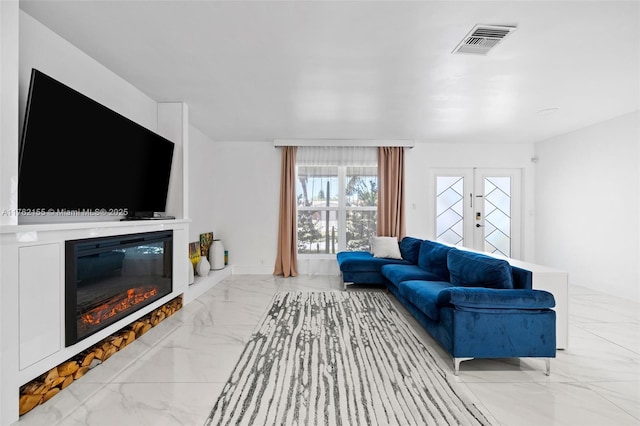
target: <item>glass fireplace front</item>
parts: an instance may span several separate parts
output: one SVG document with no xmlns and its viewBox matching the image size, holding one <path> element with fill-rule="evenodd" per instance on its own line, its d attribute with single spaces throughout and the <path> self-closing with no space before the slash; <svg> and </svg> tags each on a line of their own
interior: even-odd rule
<svg viewBox="0 0 640 426">
<path fill-rule="evenodd" d="M 65 254 L 65 290 L 65 345 L 70 346 L 142 308 L 172 292 L 173 230 L 147 233 L 66 241 Z"/>
</svg>

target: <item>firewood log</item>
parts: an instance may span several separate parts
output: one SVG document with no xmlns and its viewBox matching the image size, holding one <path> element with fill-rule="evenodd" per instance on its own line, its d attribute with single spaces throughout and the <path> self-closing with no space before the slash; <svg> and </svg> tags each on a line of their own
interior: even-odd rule
<svg viewBox="0 0 640 426">
<path fill-rule="evenodd" d="M 146 333 L 148 331 L 152 328 L 152 325 L 150 324 L 145 324 L 142 329 L 142 334 Z"/>
<path fill-rule="evenodd" d="M 60 389 L 55 387 L 51 389 L 45 394 L 44 395 L 41 403 L 43 403 L 47 401 L 57 394 L 58 392 L 59 394 Z"/>
<path fill-rule="evenodd" d="M 111 344 L 112 344 L 117 347 L 120 347 L 122 343 L 123 339 L 123 337 L 121 336 L 117 336 L 111 340 Z"/>
<path fill-rule="evenodd" d="M 135 332 L 137 336 L 139 330 L 143 327 L 144 323 L 142 321 L 138 321 L 134 324 L 133 328 L 134 334 Z"/>
<path fill-rule="evenodd" d="M 66 378 L 65 376 L 58 376 L 51 384 L 51 388 L 53 388 L 57 387 L 62 383 L 63 383 Z"/>
<path fill-rule="evenodd" d="M 20 394 L 23 395 L 27 394 L 28 395 L 33 395 L 40 385 L 40 384 L 41 383 L 36 380 L 33 381 L 28 383 L 21 387 Z"/>
<path fill-rule="evenodd" d="M 49 370 L 44 380 L 45 383 L 49 383 L 50 384 L 56 380 L 59 376 L 58 369 L 56 368 L 52 368 L 54 369 Z"/>
<path fill-rule="evenodd" d="M 103 362 L 117 352 L 117 347 L 113 346 L 110 346 L 104 353 L 102 360 Z"/>
<path fill-rule="evenodd" d="M 75 361 L 69 361 L 64 363 L 57 367 L 59 377 L 60 376 L 67 376 L 71 375 L 77 371 L 79 367 L 78 363 Z"/>
<path fill-rule="evenodd" d="M 67 376 L 62 384 L 61 383 L 60 389 L 64 389 L 71 384 L 74 380 L 74 379 L 72 375 L 68 375 L 70 376 Z"/>
<path fill-rule="evenodd" d="M 94 350 L 95 358 L 99 359 L 101 362 L 103 359 L 104 352 L 101 347 L 96 347 Z"/>
<path fill-rule="evenodd" d="M 44 395 L 51 387 L 51 383 L 41 383 L 38 387 L 34 392 L 34 394 Z"/>
<path fill-rule="evenodd" d="M 82 368 L 83 367 L 91 365 L 91 364 L 95 357 L 95 352 L 91 351 L 85 355 L 81 363 Z"/>
<path fill-rule="evenodd" d="M 85 366 L 81 367 L 75 372 L 73 376 L 74 380 L 76 380 L 85 375 L 88 370 L 89 370 L 89 366 Z"/>
<path fill-rule="evenodd" d="M 29 411 L 39 404 L 43 398 L 43 395 L 24 395 L 20 397 L 19 404 L 19 414 L 21 415 Z"/>
</svg>

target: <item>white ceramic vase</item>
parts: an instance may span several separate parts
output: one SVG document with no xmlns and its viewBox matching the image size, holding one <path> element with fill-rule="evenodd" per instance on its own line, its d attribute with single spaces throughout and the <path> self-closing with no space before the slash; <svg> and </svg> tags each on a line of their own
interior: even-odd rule
<svg viewBox="0 0 640 426">
<path fill-rule="evenodd" d="M 206 257 L 201 257 L 196 267 L 196 271 L 199 276 L 207 276 L 211 268 L 210 269 L 210 264 Z"/>
<path fill-rule="evenodd" d="M 195 279 L 194 268 L 193 262 L 192 264 L 191 259 L 187 258 L 188 266 L 188 283 L 189 285 L 194 283 Z"/>
<path fill-rule="evenodd" d="M 225 265 L 224 264 L 224 247 L 221 240 L 213 240 L 213 241 L 210 247 L 209 254 L 209 261 L 212 270 L 216 270 L 223 269 Z"/>
</svg>

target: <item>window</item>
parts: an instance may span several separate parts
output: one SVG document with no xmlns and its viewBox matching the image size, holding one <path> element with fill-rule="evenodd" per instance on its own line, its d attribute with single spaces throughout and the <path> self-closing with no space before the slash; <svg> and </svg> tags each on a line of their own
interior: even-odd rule
<svg viewBox="0 0 640 426">
<path fill-rule="evenodd" d="M 335 152 L 339 148 L 333 148 L 333 160 L 321 157 L 320 158 L 301 160 L 298 156 L 296 197 L 297 202 L 298 254 L 333 254 L 345 250 L 369 250 L 369 239 L 376 234 L 377 202 L 378 198 L 377 155 L 368 151 L 364 159 L 353 159 L 349 156 L 336 159 Z M 317 163 L 336 163 L 322 165 Z"/>
</svg>

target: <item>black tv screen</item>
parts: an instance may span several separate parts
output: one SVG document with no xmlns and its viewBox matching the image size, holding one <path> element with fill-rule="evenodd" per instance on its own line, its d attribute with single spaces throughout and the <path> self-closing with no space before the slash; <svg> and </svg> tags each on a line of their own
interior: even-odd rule
<svg viewBox="0 0 640 426">
<path fill-rule="evenodd" d="M 19 155 L 18 206 L 22 214 L 33 214 L 72 211 L 133 216 L 141 212 L 165 212 L 174 146 L 172 142 L 164 138 L 37 70 L 33 69 L 31 78 Z"/>
</svg>

